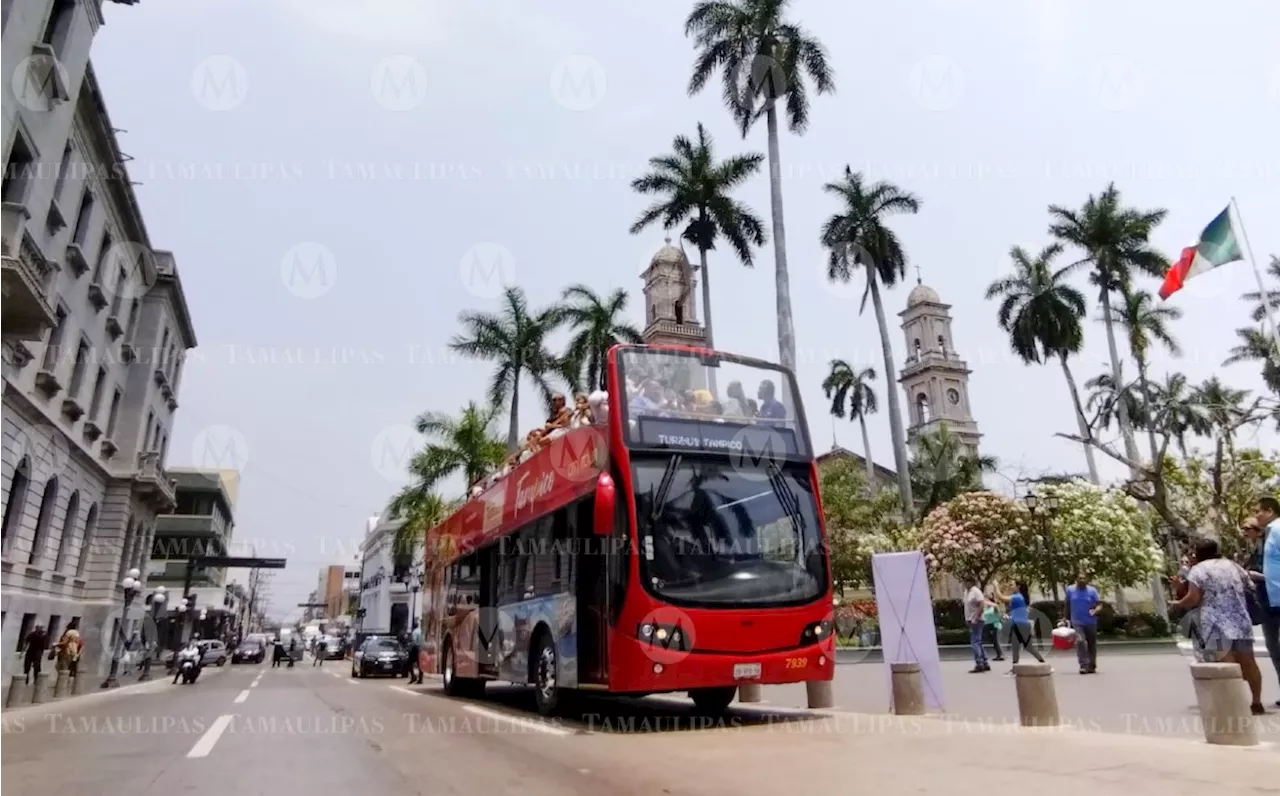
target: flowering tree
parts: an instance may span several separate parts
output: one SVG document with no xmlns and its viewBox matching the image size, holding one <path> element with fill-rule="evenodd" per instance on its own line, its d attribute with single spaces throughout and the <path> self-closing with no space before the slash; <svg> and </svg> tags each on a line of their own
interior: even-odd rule
<svg viewBox="0 0 1280 796">
<path fill-rule="evenodd" d="M 871 583 L 871 557 L 874 553 L 908 549 L 914 547 L 909 538 L 911 529 L 900 520 L 901 510 L 896 488 L 868 489 L 865 475 L 854 459 L 835 459 L 823 464 L 820 470 L 820 483 L 832 576 L 838 590 L 842 586 L 860 587 Z"/>
<path fill-rule="evenodd" d="M 1020 565 L 1018 574 L 1033 582 L 1054 587 L 1083 572 L 1095 583 L 1120 586 L 1131 586 L 1139 584 L 1164 568 L 1164 557 L 1154 539 L 1147 519 L 1135 499 L 1116 489 L 1106 489 L 1081 480 L 1055 484 L 1043 484 L 1036 489 L 1042 501 L 1058 501 L 1056 510 L 1036 523 L 1037 550 Z"/>
<path fill-rule="evenodd" d="M 1244 520 L 1253 515 L 1257 497 L 1280 493 L 1280 457 L 1265 454 L 1256 449 L 1241 449 L 1213 457 L 1190 456 L 1179 462 L 1170 460 L 1165 463 L 1166 479 L 1169 485 L 1170 502 L 1174 510 L 1200 531 L 1214 530 L 1223 545 L 1224 553 L 1233 556 L 1241 549 L 1243 540 L 1239 529 Z"/>
<path fill-rule="evenodd" d="M 931 572 L 944 572 L 963 581 L 973 577 L 983 589 L 998 573 L 1020 569 L 1035 552 L 1036 541 L 1029 512 L 1023 505 L 998 494 L 984 491 L 962 494 L 934 509 L 924 520 L 919 544 Z"/>
</svg>

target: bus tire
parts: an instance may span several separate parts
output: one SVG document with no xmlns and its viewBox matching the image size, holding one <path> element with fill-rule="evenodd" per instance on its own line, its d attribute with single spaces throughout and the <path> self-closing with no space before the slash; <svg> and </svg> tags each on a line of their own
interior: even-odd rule
<svg viewBox="0 0 1280 796">
<path fill-rule="evenodd" d="M 544 628 L 537 633 L 530 649 L 530 682 L 533 686 L 537 710 L 541 716 L 551 716 L 555 714 L 562 698 L 563 690 L 558 684 L 558 656 L 550 633 Z"/>
<path fill-rule="evenodd" d="M 695 709 L 699 714 L 711 716 L 719 716 L 724 714 L 735 697 L 737 689 L 732 686 L 712 687 L 689 690 L 689 696 L 693 700 Z"/>
<path fill-rule="evenodd" d="M 456 675 L 456 658 L 452 646 L 452 639 L 446 639 L 444 646 L 443 660 L 441 669 L 444 693 L 452 697 L 463 696 L 465 690 L 462 686 L 461 682 Z"/>
</svg>

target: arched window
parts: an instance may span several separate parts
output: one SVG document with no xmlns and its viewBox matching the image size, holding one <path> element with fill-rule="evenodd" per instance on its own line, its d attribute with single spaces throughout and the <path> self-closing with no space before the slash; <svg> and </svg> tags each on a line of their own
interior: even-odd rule
<svg viewBox="0 0 1280 796">
<path fill-rule="evenodd" d="M 923 393 L 917 394 L 916 403 L 917 413 L 918 419 L 921 424 L 929 422 L 931 419 L 930 407 L 928 397 Z"/>
<path fill-rule="evenodd" d="M 937 338 L 938 348 L 941 353 L 946 356 L 948 352 L 944 336 L 940 334 Z"/>
<path fill-rule="evenodd" d="M 677 300 L 674 305 L 674 310 L 675 320 L 677 324 L 684 324 L 684 309 L 683 302 Z"/>
<path fill-rule="evenodd" d="M 914 341 L 914 355 L 917 360 L 921 359 L 921 345 L 920 341 L 917 337 Z"/>
<path fill-rule="evenodd" d="M 76 576 L 82 576 L 87 568 L 95 531 L 98 512 L 97 504 L 92 504 L 87 513 L 83 531 L 81 535 L 81 544 L 76 571 Z"/>
<path fill-rule="evenodd" d="M 53 552 L 54 562 L 54 571 L 59 571 L 63 568 L 70 545 L 73 538 L 78 517 L 79 507 L 79 494 L 77 490 L 70 496 L 61 532 L 56 538 Z"/>
<path fill-rule="evenodd" d="M 48 531 L 56 506 L 59 483 L 56 476 L 49 479 L 44 488 L 39 509 L 34 537 L 28 560 L 28 565 L 38 565 L 41 555 L 46 544 Z"/>
<path fill-rule="evenodd" d="M 16 538 L 18 529 L 20 528 L 30 485 L 30 459 L 24 455 L 14 470 L 3 514 L 2 539 L 3 548 L 6 552 L 12 538 Z"/>
</svg>

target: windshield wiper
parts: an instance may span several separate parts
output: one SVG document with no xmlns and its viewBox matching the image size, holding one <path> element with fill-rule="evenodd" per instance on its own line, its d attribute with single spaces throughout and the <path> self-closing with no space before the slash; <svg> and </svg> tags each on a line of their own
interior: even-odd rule
<svg viewBox="0 0 1280 796">
<path fill-rule="evenodd" d="M 788 517 L 793 523 L 799 535 L 803 537 L 805 530 L 805 524 L 799 501 L 794 491 L 784 477 L 779 467 L 775 461 L 770 461 L 768 467 L 770 485 Z"/>
<path fill-rule="evenodd" d="M 670 491 L 677 469 L 681 463 L 683 456 L 675 453 L 668 462 L 658 486 L 658 490 L 653 502 L 651 516 L 652 523 L 656 523 L 661 515 Z"/>
</svg>

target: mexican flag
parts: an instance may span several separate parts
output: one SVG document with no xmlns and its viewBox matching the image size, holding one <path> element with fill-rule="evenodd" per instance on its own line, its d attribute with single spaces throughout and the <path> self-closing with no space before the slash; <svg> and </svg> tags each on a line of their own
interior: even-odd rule
<svg viewBox="0 0 1280 796">
<path fill-rule="evenodd" d="M 1185 281 L 1219 266 L 1244 259 L 1235 226 L 1228 206 L 1204 229 L 1197 244 L 1183 249 L 1180 259 L 1169 268 L 1159 293 L 1161 298 L 1165 299 L 1182 288 Z"/>
</svg>

